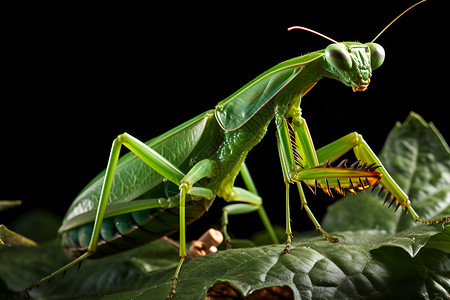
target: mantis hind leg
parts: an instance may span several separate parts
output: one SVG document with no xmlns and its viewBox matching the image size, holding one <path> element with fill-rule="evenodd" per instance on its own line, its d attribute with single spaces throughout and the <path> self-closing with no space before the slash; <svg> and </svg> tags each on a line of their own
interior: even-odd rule
<svg viewBox="0 0 450 300">
<path fill-rule="evenodd" d="M 24 291 L 28 296 L 28 292 L 35 288 L 40 286 L 45 283 L 50 281 L 57 276 L 64 273 L 73 266 L 77 264 L 81 264 L 82 261 L 92 255 L 96 251 L 102 222 L 107 202 L 112 185 L 115 171 L 118 161 L 122 142 L 119 137 L 114 140 L 111 150 L 101 192 L 99 203 L 97 210 L 93 229 L 87 252 L 77 258 L 65 266 L 61 268 L 34 284 L 24 289 Z"/>
<path fill-rule="evenodd" d="M 87 252 L 65 266 L 34 284 L 28 287 L 24 290 L 26 294 L 34 288 L 40 286 L 44 283 L 49 281 L 61 274 L 73 266 L 80 265 L 83 260 L 95 253 L 100 234 L 100 231 L 112 185 L 122 145 L 129 149 L 146 163 L 162 175 L 180 187 L 180 261 L 174 276 L 174 281 L 176 281 L 182 265 L 186 256 L 185 225 L 185 193 L 209 199 L 213 197 L 212 191 L 205 188 L 192 186 L 195 182 L 204 177 L 209 176 L 213 172 L 212 165 L 206 160 L 200 162 L 189 171 L 188 175 L 186 175 L 165 158 L 145 144 L 128 134 L 125 133 L 118 136 L 113 143 L 101 191 L 92 233 Z M 170 294 L 174 294 L 175 286 L 175 282 Z"/>
</svg>

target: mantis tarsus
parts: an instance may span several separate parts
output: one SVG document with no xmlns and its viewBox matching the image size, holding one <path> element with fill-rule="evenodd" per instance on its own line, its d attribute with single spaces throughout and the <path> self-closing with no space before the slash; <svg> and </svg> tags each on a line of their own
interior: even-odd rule
<svg viewBox="0 0 450 300">
<path fill-rule="evenodd" d="M 180 230 L 180 261 L 172 280 L 171 296 L 175 295 L 177 282 L 186 254 L 185 226 L 199 218 L 212 203 L 216 195 L 232 203 L 224 207 L 222 226 L 226 242 L 230 240 L 227 232 L 228 216 L 257 211 L 274 243 L 278 242 L 244 161 L 248 153 L 264 137 L 268 124 L 275 119 L 278 150 L 286 191 L 286 246 L 284 251 L 288 253 L 291 245 L 292 235 L 289 217 L 289 184 L 296 183 L 302 207 L 306 210 L 317 230 L 333 243 L 338 241 L 321 227 L 309 208 L 301 185 L 302 181 L 314 191 L 318 188 L 330 194 L 334 191 L 343 194 L 345 189 L 354 192 L 372 187 L 379 182 L 386 191 L 386 199 L 410 213 L 417 222 L 430 223 L 450 220 L 448 216 L 434 220 L 421 219 L 411 206 L 408 196 L 398 186 L 361 136 L 355 132 L 347 135 L 316 151 L 305 120 L 301 115 L 300 104 L 302 99 L 321 78 L 326 77 L 338 80 L 356 91 L 364 91 L 370 83 L 372 72 L 384 62 L 384 49 L 374 42 L 378 35 L 372 42 L 365 44 L 354 42 L 339 43 L 333 40 L 327 48 L 285 61 L 266 71 L 229 97 L 219 103 L 216 107 L 145 143 L 126 133 L 120 135 L 114 140 L 106 171 L 92 180 L 71 205 L 60 229 L 63 247 L 71 256 L 76 257 L 71 263 L 26 289 L 27 291 L 46 282 L 89 257 L 110 255 L 162 237 Z M 360 161 L 348 166 L 344 160 L 335 166 L 330 165 L 351 149 Z M 244 180 L 246 189 L 234 187 L 234 180 L 240 172 Z M 127 147 L 132 152 L 119 159 L 121 146 Z"/>
</svg>

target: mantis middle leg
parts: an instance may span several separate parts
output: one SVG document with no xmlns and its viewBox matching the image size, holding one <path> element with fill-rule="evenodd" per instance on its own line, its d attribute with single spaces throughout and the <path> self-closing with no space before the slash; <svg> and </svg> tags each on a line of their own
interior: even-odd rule
<svg viewBox="0 0 450 300">
<path fill-rule="evenodd" d="M 290 222 L 289 199 L 289 184 L 296 182 L 301 202 L 301 208 L 304 208 L 315 227 L 319 231 L 328 239 L 333 242 L 337 242 L 337 238 L 330 236 L 327 232 L 323 230 L 321 226 L 313 214 L 309 207 L 300 182 L 294 179 L 302 169 L 311 169 L 319 165 L 318 160 L 309 132 L 306 122 L 303 122 L 299 128 L 299 130 L 293 131 L 285 117 L 280 115 L 276 116 L 277 134 L 277 142 L 281 165 L 286 188 L 286 232 L 287 240 L 284 252 L 288 253 L 292 243 L 292 232 Z"/>
<path fill-rule="evenodd" d="M 228 218 L 229 215 L 233 215 L 244 214 L 257 211 L 265 227 L 271 238 L 273 243 L 277 244 L 279 243 L 278 239 L 262 204 L 262 198 L 259 196 L 247 166 L 243 162 L 240 172 L 246 186 L 247 190 L 241 188 L 235 187 L 232 188 L 232 194 L 226 200 L 230 202 L 243 202 L 239 203 L 226 205 L 223 209 L 222 224 L 222 231 L 224 234 L 225 240 L 227 244 L 227 248 L 230 248 L 230 238 L 227 232 Z"/>
</svg>

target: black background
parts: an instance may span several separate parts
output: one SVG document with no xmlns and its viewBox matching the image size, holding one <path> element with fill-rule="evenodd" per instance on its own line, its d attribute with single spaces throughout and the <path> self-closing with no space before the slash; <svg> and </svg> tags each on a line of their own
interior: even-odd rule
<svg viewBox="0 0 450 300">
<path fill-rule="evenodd" d="M 2 132 L 0 155 L 2 162 L 0 199 L 21 199 L 25 205 L 0 214 L 4 224 L 32 207 L 46 208 L 62 216 L 79 191 L 99 172 L 105 168 L 113 138 L 125 131 L 145 141 L 209 109 L 262 72 L 284 60 L 326 47 L 330 42 L 309 32 L 285 30 L 290 26 L 299 25 L 311 28 L 340 41 L 354 41 L 369 42 L 395 17 L 414 1 L 378 1 L 280 2 L 254 7 L 250 3 L 185 6 L 174 3 L 156 3 L 152 6 L 134 6 L 128 5 L 82 6 L 14 7 L 9 10 L 3 37 L 3 99 L 1 124 Z M 366 92 L 356 93 L 339 82 L 324 78 L 303 100 L 302 109 L 317 148 L 353 131 L 361 133 L 376 153 L 380 151 L 387 135 L 398 120 L 403 122 L 411 110 L 435 124 L 445 138 L 450 136 L 447 113 L 446 70 L 443 64 L 446 29 L 440 25 L 445 20 L 438 17 L 440 1 L 433 0 L 420 5 L 401 18 L 376 41 L 385 47 L 386 59 L 383 66 L 374 72 L 370 86 Z M 250 152 L 247 162 L 273 223 L 285 226 L 284 189 L 277 151 L 273 123 L 262 143 Z M 256 214 L 231 217 L 231 231 L 242 237 L 262 228 Z M 300 231 L 313 228 L 305 213 L 299 211 L 299 201 L 293 192 L 291 206 L 294 229 Z M 333 199 L 322 196 L 317 197 L 306 191 L 311 208 L 319 219 Z M 223 200 L 219 200 L 203 222 L 194 229 L 202 231 L 218 221 Z"/>
</svg>

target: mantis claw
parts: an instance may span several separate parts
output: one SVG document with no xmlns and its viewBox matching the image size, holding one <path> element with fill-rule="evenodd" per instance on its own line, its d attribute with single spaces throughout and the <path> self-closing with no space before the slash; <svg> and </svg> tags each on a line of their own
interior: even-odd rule
<svg viewBox="0 0 450 300">
<path fill-rule="evenodd" d="M 338 243 L 339 241 L 339 239 L 335 237 L 329 236 L 325 237 L 331 242 L 334 243 Z"/>
<path fill-rule="evenodd" d="M 172 278 L 172 285 L 168 296 L 169 298 L 173 298 L 176 294 L 176 284 L 178 280 L 177 278 Z"/>
<path fill-rule="evenodd" d="M 330 235 L 324 230 L 320 227 L 316 228 L 318 231 L 322 233 L 323 237 L 324 237 L 330 241 L 330 242 L 335 243 L 339 242 L 339 239 Z"/>
<path fill-rule="evenodd" d="M 231 240 L 228 236 L 225 240 L 226 244 L 226 249 L 228 250 L 232 249 L 231 244 Z"/>
<path fill-rule="evenodd" d="M 286 246 L 283 251 L 284 254 L 289 254 L 289 250 L 292 246 L 292 240 L 293 236 L 291 231 L 289 229 L 289 232 L 286 232 L 287 237 Z"/>
<path fill-rule="evenodd" d="M 450 217 L 445 217 L 438 219 L 430 220 L 420 219 L 418 216 L 414 218 L 415 222 L 418 222 L 426 224 L 433 224 L 443 222 L 448 222 L 450 221 Z"/>
<path fill-rule="evenodd" d="M 25 294 L 28 300 L 29 298 L 30 300 L 30 296 L 29 292 L 33 289 L 29 288 L 25 288 L 23 291 Z"/>
<path fill-rule="evenodd" d="M 283 251 L 283 253 L 288 254 L 289 254 L 289 250 L 291 247 L 291 242 L 288 242 L 286 245 L 286 246 Z"/>
</svg>

